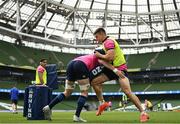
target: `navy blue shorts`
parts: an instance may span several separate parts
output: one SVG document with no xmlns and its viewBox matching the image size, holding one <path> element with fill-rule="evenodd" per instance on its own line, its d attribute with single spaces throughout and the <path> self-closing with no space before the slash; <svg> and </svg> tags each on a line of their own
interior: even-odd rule
<svg viewBox="0 0 180 124">
<path fill-rule="evenodd" d="M 67 80 L 71 81 L 75 81 L 83 79 L 89 78 L 89 71 L 86 65 L 82 61 L 78 60 L 72 60 L 74 61 L 70 61 L 68 64 L 66 73 L 67 77 Z"/>
<path fill-rule="evenodd" d="M 14 99 L 13 99 L 11 100 L 13 104 L 14 103 L 16 106 L 18 102 L 18 100 Z"/>
</svg>

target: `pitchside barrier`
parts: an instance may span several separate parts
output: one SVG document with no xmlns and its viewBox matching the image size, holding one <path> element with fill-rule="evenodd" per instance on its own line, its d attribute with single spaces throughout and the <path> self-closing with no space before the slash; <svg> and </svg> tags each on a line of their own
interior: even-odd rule
<svg viewBox="0 0 180 124">
<path fill-rule="evenodd" d="M 29 120 L 44 120 L 45 118 L 44 119 L 44 114 L 42 110 L 44 106 L 46 106 L 51 100 L 52 94 L 52 90 L 47 86 L 40 85 L 38 86 L 32 85 L 30 86 L 25 89 L 24 100 L 24 105 L 23 116 L 28 118 L 26 119 Z"/>
</svg>

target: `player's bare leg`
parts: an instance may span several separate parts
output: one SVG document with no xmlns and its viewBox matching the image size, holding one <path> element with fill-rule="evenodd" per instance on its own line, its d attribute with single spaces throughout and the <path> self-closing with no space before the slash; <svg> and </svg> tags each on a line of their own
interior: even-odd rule
<svg viewBox="0 0 180 124">
<path fill-rule="evenodd" d="M 15 113 L 15 105 L 16 104 L 12 103 L 12 113 Z"/>
<path fill-rule="evenodd" d="M 97 97 L 99 101 L 100 102 L 104 102 L 104 98 L 102 94 L 102 88 L 103 90 L 102 85 L 103 84 L 99 84 L 95 85 L 92 85 Z"/>
<path fill-rule="evenodd" d="M 141 112 L 140 119 L 141 122 L 147 122 L 149 118 L 148 114 L 145 112 L 144 111 L 141 105 L 141 103 L 139 99 L 136 95 L 132 93 L 130 85 L 129 80 L 128 78 L 121 78 L 123 79 L 120 78 L 119 80 L 121 87 L 123 91 L 129 98 L 139 110 Z"/>
<path fill-rule="evenodd" d="M 15 114 L 18 114 L 17 109 L 17 104 L 15 104 Z"/>
<path fill-rule="evenodd" d="M 110 106 L 108 102 L 105 102 L 104 98 L 102 94 L 102 83 L 104 83 L 104 82 L 109 80 L 106 75 L 102 74 L 101 75 L 92 80 L 91 85 L 92 85 L 97 97 L 99 101 L 100 105 L 98 108 L 98 111 L 96 113 L 97 116 L 101 115 L 104 110 Z"/>
<path fill-rule="evenodd" d="M 100 75 L 92 80 L 91 83 L 92 86 L 94 90 L 99 101 L 102 102 L 104 101 L 104 98 L 102 94 L 103 90 L 102 92 L 102 84 L 107 81 L 109 80 L 107 76 L 103 74 Z"/>
</svg>

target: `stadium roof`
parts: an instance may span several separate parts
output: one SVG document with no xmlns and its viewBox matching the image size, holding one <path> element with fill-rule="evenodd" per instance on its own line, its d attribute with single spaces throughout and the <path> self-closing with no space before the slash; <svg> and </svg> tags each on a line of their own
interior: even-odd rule
<svg viewBox="0 0 180 124">
<path fill-rule="evenodd" d="M 94 47 L 94 42 L 92 33 L 95 29 L 99 27 L 103 27 L 107 30 L 107 34 L 119 40 L 120 44 L 124 47 L 137 47 L 152 46 L 166 44 L 176 43 L 180 42 L 180 0 L 0 0 L 0 33 L 2 36 L 6 35 L 18 41 L 39 42 L 45 44 L 51 44 L 61 46 L 89 48 L 90 47 Z"/>
</svg>

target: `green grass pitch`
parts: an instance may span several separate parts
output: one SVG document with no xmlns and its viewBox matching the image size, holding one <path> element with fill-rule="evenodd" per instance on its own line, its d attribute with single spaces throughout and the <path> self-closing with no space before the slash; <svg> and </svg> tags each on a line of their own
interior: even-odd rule
<svg viewBox="0 0 180 124">
<path fill-rule="evenodd" d="M 109 124 L 114 123 L 119 123 L 117 124 L 124 123 L 128 123 L 130 124 L 135 123 L 139 123 L 139 113 L 137 112 L 116 112 L 118 111 L 112 112 L 114 111 L 108 112 L 104 112 L 101 116 L 97 116 L 95 115 L 95 111 L 91 112 L 83 112 L 81 116 L 83 118 L 88 120 L 88 123 L 94 124 L 103 123 Z M 1 112 L 0 115 L 0 123 L 65 123 L 75 123 L 73 122 L 72 121 L 72 117 L 74 112 L 53 112 L 52 121 L 42 120 L 27 120 L 25 117 L 24 118 L 22 113 L 14 114 L 6 112 Z M 162 123 L 160 124 L 169 123 L 180 123 L 180 112 L 150 112 L 150 119 L 148 123 Z"/>
</svg>

